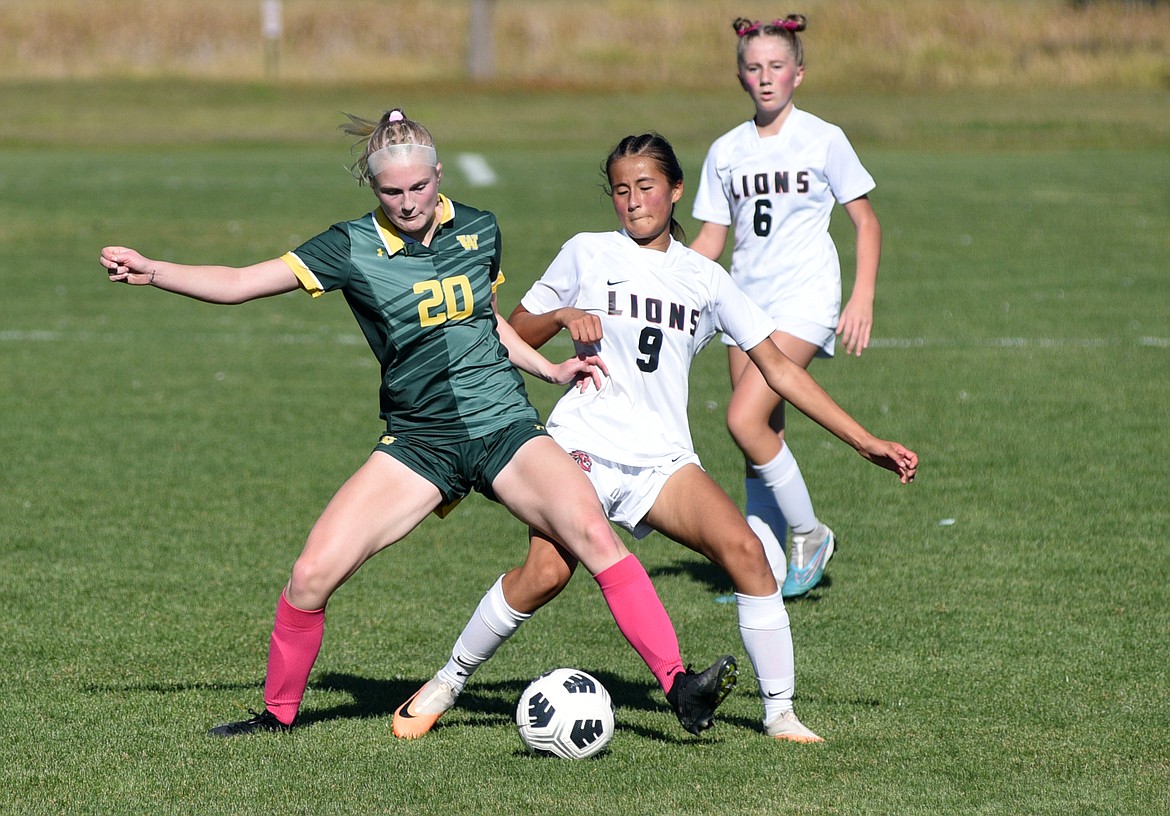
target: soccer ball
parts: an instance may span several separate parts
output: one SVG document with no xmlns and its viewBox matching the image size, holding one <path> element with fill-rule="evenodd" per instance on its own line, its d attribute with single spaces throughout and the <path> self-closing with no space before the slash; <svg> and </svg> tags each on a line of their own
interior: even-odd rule
<svg viewBox="0 0 1170 816">
<path fill-rule="evenodd" d="M 559 668 L 547 672 L 534 680 L 521 695 L 517 706 L 516 722 L 522 744 L 532 753 L 569 759 L 582 759 L 595 755 L 607 746 L 614 733 L 614 708 L 609 693 L 598 680 L 586 672 L 572 668 Z"/>
</svg>

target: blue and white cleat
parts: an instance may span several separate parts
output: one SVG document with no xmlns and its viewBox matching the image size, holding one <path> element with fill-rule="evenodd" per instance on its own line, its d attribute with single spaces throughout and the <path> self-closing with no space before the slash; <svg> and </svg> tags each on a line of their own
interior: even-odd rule
<svg viewBox="0 0 1170 816">
<path fill-rule="evenodd" d="M 817 528 L 805 535 L 793 534 L 790 549 L 790 560 L 781 591 L 784 598 L 790 598 L 802 596 L 818 585 L 822 579 L 825 567 L 835 551 L 835 535 L 825 524 L 818 524 Z"/>
</svg>

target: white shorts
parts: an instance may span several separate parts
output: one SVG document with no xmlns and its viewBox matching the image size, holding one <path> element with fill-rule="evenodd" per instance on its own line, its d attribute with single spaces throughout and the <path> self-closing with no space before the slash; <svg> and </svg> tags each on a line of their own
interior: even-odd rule
<svg viewBox="0 0 1170 816">
<path fill-rule="evenodd" d="M 642 521 L 650 511 L 667 480 L 685 465 L 692 463 L 701 467 L 699 457 L 693 452 L 683 452 L 664 459 L 652 465 L 627 465 L 599 458 L 581 450 L 571 450 L 570 454 L 589 478 L 609 520 L 631 533 L 637 540 L 645 537 L 654 529 Z"/>
<path fill-rule="evenodd" d="M 835 350 L 835 340 L 836 334 L 835 327 L 825 327 L 813 322 L 789 315 L 773 316 L 778 330 L 810 343 L 818 347 L 817 357 L 833 357 Z M 723 344 L 729 346 L 733 346 L 737 344 L 725 334 L 721 336 Z"/>
</svg>

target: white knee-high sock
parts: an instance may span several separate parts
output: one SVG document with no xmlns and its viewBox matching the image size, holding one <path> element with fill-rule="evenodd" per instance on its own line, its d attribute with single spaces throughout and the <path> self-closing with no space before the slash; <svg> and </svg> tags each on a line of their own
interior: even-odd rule
<svg viewBox="0 0 1170 816">
<path fill-rule="evenodd" d="M 768 561 L 778 585 L 782 585 L 785 579 L 787 570 L 787 547 L 788 523 L 778 506 L 770 489 L 758 478 L 745 478 L 745 489 L 746 497 L 745 516 L 749 526 L 761 541 Z"/>
<path fill-rule="evenodd" d="M 767 723 L 776 716 L 793 708 L 794 680 L 794 656 L 789 619 L 781 594 L 778 590 L 771 596 L 752 596 L 736 593 L 737 609 L 741 637 L 757 678 L 764 709 L 763 723 Z"/>
<path fill-rule="evenodd" d="M 760 479 L 770 489 L 781 512 L 796 534 L 806 534 L 813 531 L 818 523 L 812 504 L 809 492 L 789 445 L 785 443 L 775 458 L 768 463 L 753 466 Z"/>
<path fill-rule="evenodd" d="M 507 604 L 503 592 L 501 575 L 481 600 L 453 647 L 450 659 L 437 676 L 461 692 L 467 680 L 478 667 L 491 658 L 496 651 L 531 615 L 517 612 Z"/>
</svg>

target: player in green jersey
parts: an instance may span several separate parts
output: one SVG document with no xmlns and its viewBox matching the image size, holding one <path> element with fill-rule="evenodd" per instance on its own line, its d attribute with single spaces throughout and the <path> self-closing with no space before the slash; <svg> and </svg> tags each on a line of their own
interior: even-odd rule
<svg viewBox="0 0 1170 816">
<path fill-rule="evenodd" d="M 404 537 L 427 516 L 476 490 L 498 501 L 533 529 L 544 530 L 566 546 L 594 576 L 620 629 L 655 675 L 684 728 L 696 734 L 711 725 L 714 710 L 735 685 L 736 661 L 727 655 L 699 674 L 684 670 L 675 631 L 643 567 L 614 534 L 590 484 L 575 462 L 547 435 L 527 397 L 518 367 L 548 382 L 596 387 L 605 367 L 597 357 L 572 358 L 555 366 L 521 339 L 497 313 L 494 291 L 500 280 L 500 235 L 494 215 L 451 201 L 439 193 L 442 171 L 431 134 L 396 108 L 375 123 L 352 117 L 345 131 L 362 139 L 363 149 L 354 174 L 373 189 L 379 205 L 367 215 L 335 225 L 281 257 L 242 267 L 186 265 L 150 259 L 128 246 L 105 246 L 100 259 L 110 281 L 157 288 L 211 303 L 236 303 L 302 289 L 314 296 L 341 290 L 382 368 L 380 402 L 387 429 L 367 461 L 341 487 L 315 523 L 279 599 L 271 638 L 264 692 L 265 708 L 250 719 L 217 726 L 210 733 L 225 736 L 292 728 L 322 641 L 325 607 L 333 592 L 372 556 Z"/>
</svg>

